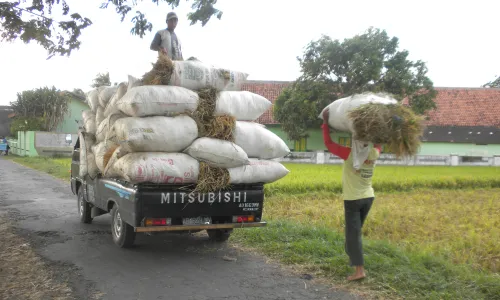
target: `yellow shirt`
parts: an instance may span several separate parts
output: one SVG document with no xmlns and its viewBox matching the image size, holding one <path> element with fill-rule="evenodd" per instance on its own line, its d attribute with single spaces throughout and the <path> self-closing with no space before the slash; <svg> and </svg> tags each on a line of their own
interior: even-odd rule
<svg viewBox="0 0 500 300">
<path fill-rule="evenodd" d="M 343 200 L 356 200 L 374 197 L 374 191 L 372 187 L 372 178 L 376 161 L 380 155 L 377 149 L 372 147 L 367 159 L 357 171 L 353 166 L 352 151 L 345 163 L 344 162 L 342 179 L 343 185 Z"/>
</svg>

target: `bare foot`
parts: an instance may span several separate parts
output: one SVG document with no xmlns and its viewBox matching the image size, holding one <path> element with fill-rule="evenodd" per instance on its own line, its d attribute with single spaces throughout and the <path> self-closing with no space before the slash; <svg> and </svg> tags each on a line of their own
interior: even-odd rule
<svg viewBox="0 0 500 300">
<path fill-rule="evenodd" d="M 362 279 L 366 277 L 365 271 L 363 266 L 356 266 L 354 274 L 347 277 L 348 282 L 349 281 L 353 281 Z"/>
<path fill-rule="evenodd" d="M 356 271 L 356 273 L 347 277 L 348 282 L 349 281 L 353 281 L 360 280 L 366 277 L 366 276 L 364 272 L 362 273 L 357 273 Z"/>
</svg>

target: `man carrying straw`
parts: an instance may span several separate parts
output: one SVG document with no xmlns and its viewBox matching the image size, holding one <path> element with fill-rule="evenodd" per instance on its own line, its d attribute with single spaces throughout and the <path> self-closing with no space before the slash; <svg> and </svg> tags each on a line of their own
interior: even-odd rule
<svg viewBox="0 0 500 300">
<path fill-rule="evenodd" d="M 361 231 L 362 227 L 374 200 L 374 191 L 372 187 L 372 179 L 375 162 L 380 156 L 381 148 L 379 145 L 367 144 L 362 144 L 358 153 L 367 157 L 362 165 L 358 169 L 354 167 L 351 148 L 342 146 L 335 143 L 331 140 L 328 122 L 329 118 L 329 110 L 325 109 L 323 116 L 324 123 L 322 124 L 324 143 L 328 150 L 333 154 L 341 158 L 345 161 L 343 166 L 342 185 L 345 214 L 345 236 L 346 240 L 345 245 L 345 250 L 350 259 L 351 266 L 355 266 L 355 273 L 347 277 L 349 281 L 362 279 L 366 277 L 364 266 Z"/>
<path fill-rule="evenodd" d="M 181 44 L 177 36 L 174 31 L 176 27 L 178 22 L 178 18 L 175 12 L 171 12 L 167 14 L 166 22 L 168 26 L 167 29 L 160 30 L 156 33 L 152 42 L 149 48 L 154 51 L 159 51 L 159 52 L 167 55 L 171 60 L 182 61 L 183 59 L 181 48 Z"/>
</svg>

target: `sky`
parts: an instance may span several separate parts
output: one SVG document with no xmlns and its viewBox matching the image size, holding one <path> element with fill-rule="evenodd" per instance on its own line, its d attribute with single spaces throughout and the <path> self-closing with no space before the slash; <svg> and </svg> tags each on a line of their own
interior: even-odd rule
<svg viewBox="0 0 500 300">
<path fill-rule="evenodd" d="M 248 73 L 250 80 L 294 81 L 301 74 L 296 56 L 301 56 L 308 43 L 325 35 L 341 40 L 363 33 L 371 26 L 386 30 L 389 36 L 399 37 L 399 49 L 409 50 L 409 59 L 425 61 L 429 70 L 428 75 L 436 87 L 478 87 L 500 75 L 500 40 L 498 36 L 498 13 L 500 9 L 500 0 L 453 1 L 349 0 L 218 0 L 216 7 L 223 11 L 222 20 L 214 18 L 203 28 L 200 23 L 191 26 L 187 18 L 191 2 L 182 0 L 180 6 L 173 10 L 180 16 L 176 32 L 182 44 L 184 58 L 193 56 L 206 63 L 225 68 Z M 158 54 L 148 48 L 156 31 L 166 27 L 165 20 L 166 14 L 173 9 L 166 4 L 156 5 L 149 0 L 139 1 L 139 8 L 153 24 L 153 31 L 142 38 L 131 35 L 133 10 L 122 23 L 118 14 L 111 8 L 99 9 L 102 0 L 68 0 L 71 10 L 91 19 L 93 24 L 82 32 L 80 49 L 73 52 L 70 57 L 55 57 L 47 61 L 47 51 L 35 43 L 27 44 L 20 42 L 0 43 L 0 105 L 6 105 L 15 100 L 18 92 L 45 86 L 53 86 L 62 90 L 72 90 L 77 87 L 89 92 L 92 81 L 98 73 L 109 72 L 112 83 L 126 81 L 128 75 L 139 77 L 150 69 Z"/>
</svg>

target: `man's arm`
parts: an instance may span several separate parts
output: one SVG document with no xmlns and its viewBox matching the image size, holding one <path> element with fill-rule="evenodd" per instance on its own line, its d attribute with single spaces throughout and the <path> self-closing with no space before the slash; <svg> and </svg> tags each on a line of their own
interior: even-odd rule
<svg viewBox="0 0 500 300">
<path fill-rule="evenodd" d="M 323 130 L 323 137 L 325 145 L 330 152 L 344 160 L 347 160 L 352 150 L 348 147 L 343 146 L 336 143 L 331 140 L 328 124 L 324 123 L 322 126 Z"/>
<path fill-rule="evenodd" d="M 150 49 L 154 51 L 160 51 L 161 47 L 161 37 L 159 33 L 157 32 L 155 35 L 153 40 L 150 46 Z"/>
</svg>

